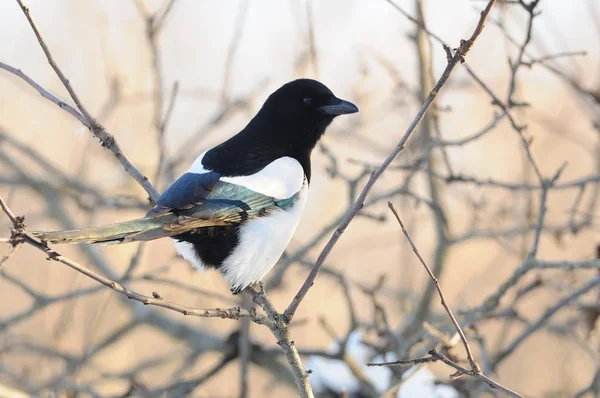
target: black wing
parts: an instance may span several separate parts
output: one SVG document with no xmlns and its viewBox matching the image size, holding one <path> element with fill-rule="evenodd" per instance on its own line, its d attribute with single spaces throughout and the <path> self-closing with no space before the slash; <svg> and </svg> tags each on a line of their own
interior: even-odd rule
<svg viewBox="0 0 600 398">
<path fill-rule="evenodd" d="M 168 212 L 172 210 L 186 210 L 205 202 L 216 186 L 221 176 L 218 172 L 209 172 L 200 174 L 188 172 L 184 174 L 171 185 L 167 189 L 159 198 L 156 205 L 147 215 L 147 217 L 157 216 Z"/>
<path fill-rule="evenodd" d="M 220 180 L 220 174 L 215 172 L 209 172 L 201 174 L 186 173 L 173 183 L 159 198 L 155 207 L 148 213 L 146 217 L 155 217 L 169 213 L 174 213 L 178 216 L 175 221 L 164 228 L 176 230 L 196 228 L 213 225 L 229 225 L 242 222 L 246 220 L 264 215 L 275 209 L 286 209 L 294 204 L 300 193 L 295 194 L 291 198 L 279 200 L 238 185 L 226 182 Z"/>
</svg>

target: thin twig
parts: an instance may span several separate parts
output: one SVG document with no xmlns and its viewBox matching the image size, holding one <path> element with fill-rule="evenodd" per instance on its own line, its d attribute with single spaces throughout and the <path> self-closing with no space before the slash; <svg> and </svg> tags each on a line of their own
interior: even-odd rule
<svg viewBox="0 0 600 398">
<path fill-rule="evenodd" d="M 36 90 L 38 91 L 41 96 L 49 100 L 54 103 L 62 109 L 66 111 L 79 120 L 83 124 L 90 129 L 90 126 L 86 118 L 76 109 L 58 97 L 48 91 L 19 69 L 11 66 L 0 61 L 0 68 L 4 69 L 22 79 Z"/>
<path fill-rule="evenodd" d="M 23 228 L 22 227 L 22 223 L 23 219 L 20 219 L 16 217 L 2 197 L 0 197 L 0 206 L 2 210 L 8 217 L 13 224 L 14 228 L 19 229 Z M 11 243 L 13 238 L 10 239 Z"/>
<path fill-rule="evenodd" d="M 461 366 L 443 354 L 435 350 L 428 351 L 429 357 L 418 358 L 414 359 L 380 363 L 368 363 L 367 366 L 376 366 L 415 365 L 425 363 L 441 361 L 450 366 L 458 371 L 458 374 L 453 375 L 450 377 L 454 378 L 460 375 L 468 375 L 476 378 L 484 382 L 492 389 L 500 391 L 509 396 L 517 398 L 524 398 L 522 395 L 503 386 L 481 373 L 477 374 L 470 370 Z"/>
<path fill-rule="evenodd" d="M 165 133 L 166 128 L 170 120 L 171 116 L 173 112 L 179 90 L 179 82 L 175 81 L 173 85 L 168 107 L 164 117 L 159 127 L 158 134 L 158 140 L 159 157 L 156 171 L 155 175 L 155 179 L 156 183 L 160 186 L 160 179 L 163 167 L 165 162 L 166 156 Z"/>
<path fill-rule="evenodd" d="M 429 275 L 434 284 L 439 296 L 441 300 L 441 305 L 444 307 L 463 343 L 470 364 L 473 372 L 476 374 L 481 374 L 481 370 L 474 358 L 469 344 L 464 333 L 452 311 L 447 304 L 440 285 L 439 281 L 422 257 L 400 218 L 399 215 L 391 202 L 387 202 L 389 207 L 399 224 L 413 251 Z"/>
<path fill-rule="evenodd" d="M 3 256 L 0 260 L 0 270 L 2 269 L 2 265 L 11 258 L 20 247 L 22 247 L 22 242 L 18 242 L 16 243 L 12 243 L 12 245 L 7 254 Z"/>
<path fill-rule="evenodd" d="M 176 1 L 177 0 L 169 0 L 169 2 L 160 16 L 154 16 L 153 21 L 154 19 L 153 29 L 156 33 L 160 32 L 160 31 L 164 25 L 165 22 L 167 17 L 170 13 L 171 12 Z"/>
<path fill-rule="evenodd" d="M 399 366 L 406 365 L 416 365 L 424 363 L 429 363 L 436 362 L 436 359 L 430 356 L 426 357 L 404 360 L 393 361 L 387 362 L 370 362 L 365 365 L 372 367 L 390 366 L 401 365 Z"/>
</svg>

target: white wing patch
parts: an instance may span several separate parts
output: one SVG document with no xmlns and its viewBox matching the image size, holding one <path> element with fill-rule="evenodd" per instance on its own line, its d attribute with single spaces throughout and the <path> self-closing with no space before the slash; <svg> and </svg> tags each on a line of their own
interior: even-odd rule
<svg viewBox="0 0 600 398">
<path fill-rule="evenodd" d="M 304 178 L 304 172 L 302 167 L 296 159 L 289 157 L 282 157 L 272 162 L 258 172 L 249 176 L 227 177 L 221 177 L 220 180 L 245 187 L 259 193 L 279 199 L 286 199 L 291 197 L 302 189 Z M 205 169 L 202 164 L 203 153 L 193 163 L 188 172 L 200 174 L 210 171 Z"/>
</svg>

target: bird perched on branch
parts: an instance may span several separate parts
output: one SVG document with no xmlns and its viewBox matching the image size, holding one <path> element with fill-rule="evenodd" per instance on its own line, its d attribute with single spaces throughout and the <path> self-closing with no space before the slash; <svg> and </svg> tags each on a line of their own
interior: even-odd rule
<svg viewBox="0 0 600 398">
<path fill-rule="evenodd" d="M 199 156 L 187 172 L 174 182 L 158 199 L 155 207 L 143 218 L 97 227 L 68 231 L 33 233 L 47 243 L 117 244 L 171 237 L 179 254 L 200 270 L 215 268 L 221 271 L 235 293 L 260 280 L 277 262 L 292 238 L 304 208 L 311 176 L 310 154 L 332 120 L 339 115 L 357 113 L 358 109 L 354 104 L 338 98 L 322 83 L 308 79 L 299 79 L 286 84 L 270 95 L 257 114 L 241 132 Z"/>
</svg>

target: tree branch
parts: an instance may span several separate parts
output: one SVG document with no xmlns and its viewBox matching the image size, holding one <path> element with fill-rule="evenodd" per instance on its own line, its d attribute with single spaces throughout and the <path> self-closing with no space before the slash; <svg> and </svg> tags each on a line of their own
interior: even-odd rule
<svg viewBox="0 0 600 398">
<path fill-rule="evenodd" d="M 417 248 L 405 227 L 392 203 L 388 202 L 389 207 L 399 224 L 413 251 L 429 275 L 434 284 L 439 296 L 441 300 L 441 304 L 444 308 L 451 320 L 456 330 L 459 335 L 464 346 L 473 373 L 478 374 L 482 373 L 480 368 L 474 358 L 469 344 L 464 333 L 452 311 L 447 304 L 438 280 L 420 254 Z"/>
<path fill-rule="evenodd" d="M 143 175 L 129 160 L 123 152 L 116 140 L 88 111 L 82 103 L 72 87 L 69 81 L 53 59 L 49 49 L 30 14 L 29 8 L 23 4 L 21 0 L 16 0 L 28 21 L 49 63 L 61 81 L 79 110 L 85 119 L 87 123 L 84 123 L 90 130 L 96 138 L 100 140 L 102 147 L 109 149 L 120 162 L 128 173 L 145 189 L 149 196 L 150 202 L 155 202 L 159 195 L 146 176 Z M 61 107 L 79 119 L 76 115 L 59 104 Z M 37 89 L 35 85 L 28 81 L 28 83 Z"/>
<path fill-rule="evenodd" d="M 74 261 L 63 256 L 40 241 L 37 240 L 26 232 L 23 222 L 23 217 L 16 217 L 12 212 L 2 197 L 0 197 L 0 207 L 13 223 L 13 231 L 10 241 L 13 245 L 18 244 L 25 243 L 42 251 L 47 255 L 49 260 L 60 262 L 119 293 L 132 300 L 138 301 L 143 304 L 165 308 L 185 315 L 210 318 L 218 318 L 238 320 L 244 316 L 259 324 L 263 324 L 267 322 L 267 317 L 256 313 L 255 309 L 248 310 L 237 307 L 230 308 L 198 309 L 173 303 L 163 299 L 158 293 L 154 292 L 152 297 L 133 291 L 112 280 L 101 275 Z"/>
<path fill-rule="evenodd" d="M 314 397 L 307 373 L 304 368 L 299 354 L 294 342 L 290 337 L 288 322 L 286 320 L 284 314 L 279 314 L 270 301 L 263 288 L 262 284 L 260 284 L 258 289 L 250 285 L 245 291 L 250 295 L 255 303 L 263 308 L 267 315 L 269 322 L 265 323 L 277 341 L 277 343 L 285 353 L 286 358 L 292 369 L 297 388 L 299 393 L 302 398 L 312 398 Z"/>
<path fill-rule="evenodd" d="M 285 320 L 289 323 L 292 319 L 300 304 L 317 277 L 319 270 L 348 226 L 362 207 L 365 200 L 370 191 L 376 182 L 387 168 L 397 156 L 403 150 L 419 124 L 423 119 L 426 113 L 458 63 L 462 63 L 475 41 L 481 33 L 483 29 L 485 21 L 495 3 L 495 0 L 490 0 L 485 8 L 482 12 L 478 23 L 472 35 L 468 40 L 462 40 L 453 57 L 449 59 L 446 67 L 439 80 L 429 94 L 426 100 L 396 147 L 388 156 L 381 165 L 371 176 L 354 204 L 348 212 L 324 248 L 304 283 L 284 313 Z"/>
</svg>

